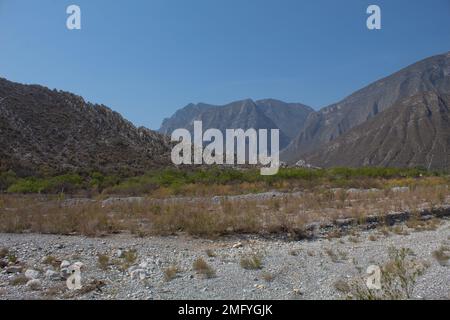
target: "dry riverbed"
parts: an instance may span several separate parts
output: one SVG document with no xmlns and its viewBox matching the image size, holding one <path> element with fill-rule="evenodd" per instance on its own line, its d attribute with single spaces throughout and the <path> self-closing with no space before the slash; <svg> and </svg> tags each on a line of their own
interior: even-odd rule
<svg viewBox="0 0 450 320">
<path fill-rule="evenodd" d="M 357 230 L 339 238 L 319 239 L 312 241 L 287 241 L 248 236 L 238 236 L 212 240 L 198 239 L 183 235 L 167 237 L 150 237 L 140 238 L 127 234 L 116 235 L 100 238 L 31 234 L 0 234 L 1 263 L 0 280 L 0 299 L 250 299 L 347 299 L 349 293 L 345 291 L 346 284 L 356 279 L 364 279 L 366 270 L 371 265 L 383 265 L 390 259 L 388 255 L 390 247 L 411 249 L 411 259 L 425 266 L 423 273 L 418 277 L 410 298 L 415 299 L 450 299 L 450 268 L 448 259 L 450 243 L 450 221 L 443 219 L 434 230 L 422 231 L 395 227 L 365 231 Z M 81 273 L 82 289 L 73 292 L 66 287 L 67 268 L 78 262 L 82 263 Z"/>
</svg>

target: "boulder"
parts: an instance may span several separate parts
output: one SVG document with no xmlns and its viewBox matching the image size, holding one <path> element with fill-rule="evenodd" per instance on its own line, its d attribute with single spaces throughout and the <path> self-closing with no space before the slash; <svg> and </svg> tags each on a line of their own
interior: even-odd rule
<svg viewBox="0 0 450 320">
<path fill-rule="evenodd" d="M 25 271 L 25 276 L 28 280 L 32 280 L 40 278 L 39 277 L 39 271 L 33 270 L 34 269 L 29 269 Z"/>
</svg>

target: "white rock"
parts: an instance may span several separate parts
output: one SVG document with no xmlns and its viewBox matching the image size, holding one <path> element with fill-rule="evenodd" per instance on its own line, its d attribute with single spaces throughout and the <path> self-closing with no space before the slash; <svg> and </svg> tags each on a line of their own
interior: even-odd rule
<svg viewBox="0 0 450 320">
<path fill-rule="evenodd" d="M 26 285 L 28 287 L 32 290 L 36 291 L 41 289 L 41 281 L 37 279 L 33 279 L 33 280 L 28 281 Z"/>
<path fill-rule="evenodd" d="M 69 261 L 65 260 L 61 262 L 60 269 L 64 269 L 69 267 L 71 265 Z"/>
<path fill-rule="evenodd" d="M 239 242 L 233 245 L 234 250 L 235 249 L 244 247 L 242 246 L 244 245 L 240 242 Z"/>
<path fill-rule="evenodd" d="M 64 279 L 68 279 L 72 273 L 70 272 L 69 268 L 64 268 L 60 270 L 60 276 Z"/>
<path fill-rule="evenodd" d="M 136 269 L 131 272 L 130 275 L 133 280 L 137 279 L 142 280 L 146 279 L 147 275 L 145 270 L 143 269 Z"/>
<path fill-rule="evenodd" d="M 120 249 L 119 249 L 115 252 L 115 256 L 119 258 L 122 258 L 123 256 L 123 251 Z"/>
<path fill-rule="evenodd" d="M 53 281 L 60 280 L 61 277 L 60 274 L 52 270 L 47 270 L 45 274 L 45 277 L 48 279 Z"/>
<path fill-rule="evenodd" d="M 410 188 L 409 190 L 409 187 L 395 187 L 390 190 L 393 192 L 398 193 L 409 192 Z"/>
<path fill-rule="evenodd" d="M 39 272 L 35 270 L 31 269 L 29 269 L 25 271 L 25 277 L 30 280 L 33 280 L 38 278 L 39 276 Z"/>
</svg>

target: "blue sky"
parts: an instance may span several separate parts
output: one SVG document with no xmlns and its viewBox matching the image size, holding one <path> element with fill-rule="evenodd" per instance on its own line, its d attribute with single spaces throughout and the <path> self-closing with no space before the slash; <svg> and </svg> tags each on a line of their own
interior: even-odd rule
<svg viewBox="0 0 450 320">
<path fill-rule="evenodd" d="M 317 109 L 339 100 L 358 89 L 420 59 L 450 50 L 450 0 L 413 1 L 401 0 L 344 0 L 128 0 L 0 0 L 0 76 L 18 82 L 40 84 L 76 93 L 93 102 L 106 104 L 136 124 L 157 129 L 164 118 L 191 102 L 202 102 L 221 104 L 245 98 L 257 99 L 270 97 L 292 102 L 302 102 Z M 66 7 L 71 4 L 80 5 L 82 12 L 82 31 L 70 31 L 66 29 Z M 378 4 L 382 10 L 382 31 L 369 31 L 366 27 L 366 9 L 371 4 Z"/>
</svg>

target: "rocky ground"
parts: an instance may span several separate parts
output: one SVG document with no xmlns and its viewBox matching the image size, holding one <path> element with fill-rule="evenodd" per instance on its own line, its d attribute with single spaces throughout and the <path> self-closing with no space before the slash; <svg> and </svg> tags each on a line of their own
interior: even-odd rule
<svg viewBox="0 0 450 320">
<path fill-rule="evenodd" d="M 406 230 L 389 233 L 385 230 L 357 231 L 340 238 L 320 239 L 312 241 L 288 242 L 282 240 L 251 237 L 236 237 L 212 240 L 198 239 L 185 236 L 139 238 L 129 235 L 115 235 L 105 238 L 28 234 L 0 234 L 1 261 L 0 284 L 0 299 L 250 299 L 344 299 L 348 296 L 337 289 L 340 283 L 364 276 L 367 267 L 374 264 L 383 265 L 388 259 L 388 247 L 409 248 L 415 253 L 414 258 L 427 266 L 425 273 L 419 278 L 414 288 L 412 299 L 450 299 L 450 267 L 446 258 L 449 252 L 443 252 L 438 260 L 435 252 L 450 245 L 450 221 L 443 219 L 437 229 L 428 231 Z M 68 290 L 65 280 L 77 266 L 81 268 L 81 290 Z M 254 270 L 244 269 L 242 261 L 255 255 L 260 259 L 253 264 Z M 207 266 L 193 266 L 197 258 L 202 258 Z"/>
</svg>

